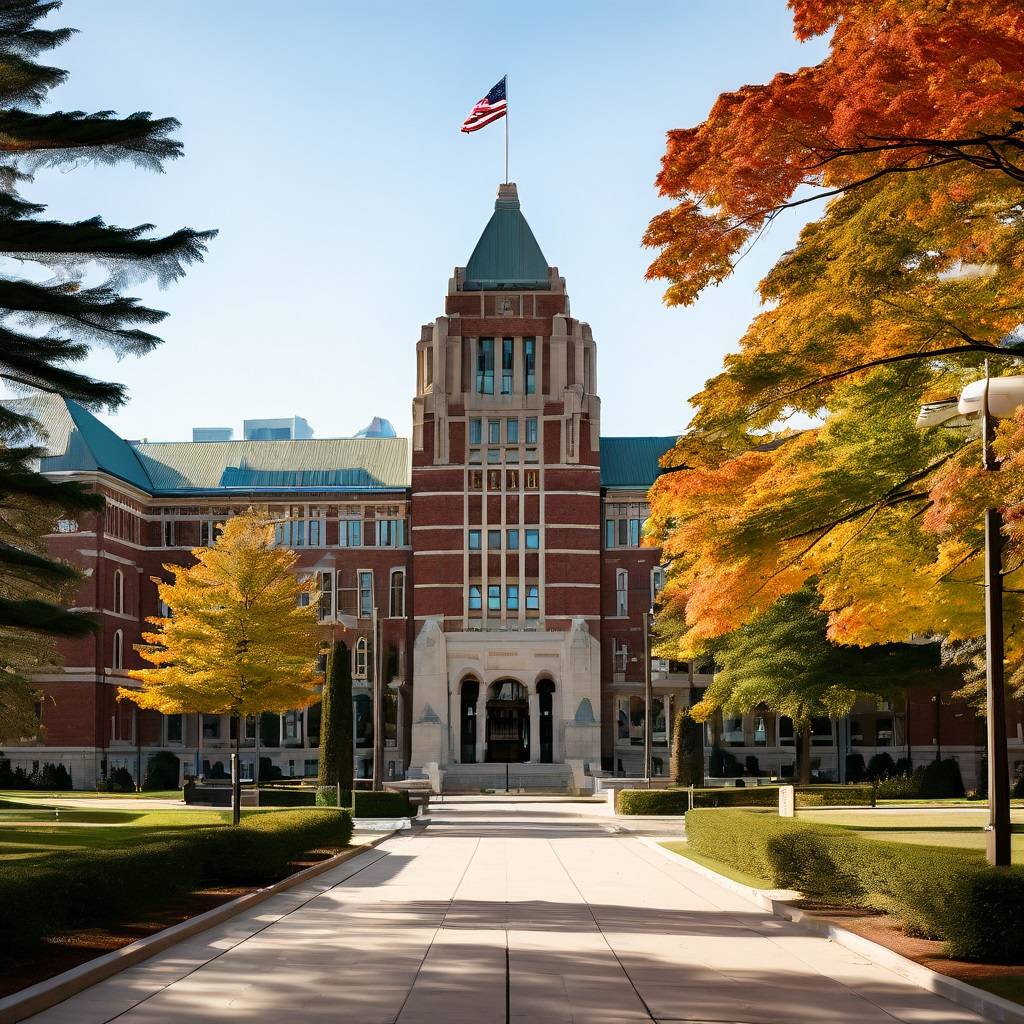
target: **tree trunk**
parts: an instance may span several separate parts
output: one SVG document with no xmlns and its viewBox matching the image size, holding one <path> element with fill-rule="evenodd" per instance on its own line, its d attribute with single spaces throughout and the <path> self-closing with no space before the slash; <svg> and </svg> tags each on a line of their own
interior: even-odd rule
<svg viewBox="0 0 1024 1024">
<path fill-rule="evenodd" d="M 241 778 L 240 755 L 240 736 L 242 729 L 242 721 L 237 712 L 233 712 L 231 718 L 234 728 L 234 749 L 232 777 L 232 825 L 240 825 L 241 801 Z"/>
<path fill-rule="evenodd" d="M 811 725 L 809 721 L 799 729 L 797 762 L 798 766 L 798 781 L 800 785 L 808 785 L 811 781 L 811 767 L 810 763 L 811 745 Z"/>
</svg>

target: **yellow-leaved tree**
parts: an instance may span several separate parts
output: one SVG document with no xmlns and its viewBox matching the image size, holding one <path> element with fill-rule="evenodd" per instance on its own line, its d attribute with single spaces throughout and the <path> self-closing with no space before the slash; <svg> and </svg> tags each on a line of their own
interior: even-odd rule
<svg viewBox="0 0 1024 1024">
<path fill-rule="evenodd" d="M 291 550 L 274 547 L 274 527 L 253 509 L 227 521 L 214 546 L 194 549 L 195 565 L 164 565 L 174 581 L 158 583 L 159 595 L 173 614 L 147 619 L 156 629 L 142 635 L 145 643 L 137 648 L 142 658 L 156 667 L 132 671 L 128 674 L 142 683 L 142 688 L 119 688 L 119 697 L 165 714 L 199 713 L 232 715 L 237 756 L 240 718 L 268 711 L 284 712 L 314 703 L 322 677 L 316 670 L 319 642 L 315 599 L 300 607 L 300 594 L 314 590 L 313 581 L 299 581 L 295 572 L 296 554 Z M 238 822 L 240 794 L 236 783 L 233 799 L 233 819 Z"/>
</svg>

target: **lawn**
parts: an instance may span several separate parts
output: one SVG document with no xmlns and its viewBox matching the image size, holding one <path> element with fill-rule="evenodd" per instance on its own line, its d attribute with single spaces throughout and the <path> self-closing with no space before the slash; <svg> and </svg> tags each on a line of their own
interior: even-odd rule
<svg viewBox="0 0 1024 1024">
<path fill-rule="evenodd" d="M 163 799 L 182 800 L 182 790 L 160 790 L 136 792 L 106 792 L 90 790 L 58 791 L 26 790 L 0 790 L 0 802 L 10 800 L 57 800 L 122 799 L 126 800 L 141 799 Z"/>
<path fill-rule="evenodd" d="M 659 845 L 677 855 L 749 887 L 760 889 L 771 889 L 772 885 L 769 880 L 748 874 L 720 861 L 704 857 L 689 850 L 686 841 L 661 842 Z"/>
<path fill-rule="evenodd" d="M 222 826 L 230 821 L 230 811 L 129 810 L 73 809 L 24 805 L 0 809 L 0 863 L 40 861 L 54 854 L 81 849 L 117 848 L 129 844 L 171 837 L 184 830 Z M 273 812 L 253 810 L 242 814 Z"/>
</svg>

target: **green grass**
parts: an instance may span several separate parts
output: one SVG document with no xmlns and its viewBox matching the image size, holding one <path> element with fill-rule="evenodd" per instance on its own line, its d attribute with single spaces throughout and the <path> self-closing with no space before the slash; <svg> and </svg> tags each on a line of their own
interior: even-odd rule
<svg viewBox="0 0 1024 1024">
<path fill-rule="evenodd" d="M 741 884 L 760 889 L 772 889 L 772 884 L 769 880 L 748 874 L 720 861 L 699 855 L 690 851 L 686 842 L 678 842 L 674 841 L 659 843 L 662 847 L 679 856 L 716 872 Z"/>
<path fill-rule="evenodd" d="M 176 811 L 60 809 L 59 818 L 52 809 L 24 807 L 0 810 L 0 863 L 15 861 L 40 861 L 53 854 L 81 849 L 109 849 L 156 839 L 169 838 L 184 830 L 222 826 L 230 822 L 230 811 Z M 243 810 L 243 815 L 269 813 L 274 810 L 261 811 Z"/>
<path fill-rule="evenodd" d="M 1020 1004 L 1024 1004 L 1024 975 L 1007 975 L 988 978 L 969 979 L 969 984 L 1001 997 Z"/>
</svg>

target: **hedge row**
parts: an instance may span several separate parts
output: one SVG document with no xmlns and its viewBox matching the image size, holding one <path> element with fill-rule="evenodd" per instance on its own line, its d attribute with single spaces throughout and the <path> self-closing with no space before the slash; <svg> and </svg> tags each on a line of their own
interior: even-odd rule
<svg viewBox="0 0 1024 1024">
<path fill-rule="evenodd" d="M 799 890 L 806 895 L 834 903 L 864 903 L 892 911 L 912 934 L 944 939 L 950 955 L 967 959 L 1018 962 L 1024 957 L 1024 931 L 1018 925 L 1024 910 L 1024 867 L 989 869 L 978 851 L 867 840 L 849 829 L 739 811 L 716 811 L 697 809 L 686 814 L 687 843 L 694 852 L 770 880 L 775 887 Z"/>
<path fill-rule="evenodd" d="M 358 818 L 387 818 L 410 817 L 415 814 L 407 791 L 377 791 L 355 790 L 353 794 L 353 817 Z"/>
<path fill-rule="evenodd" d="M 629 790 L 622 789 L 616 793 L 616 813 L 628 815 L 648 814 L 655 815 L 685 814 L 689 808 L 689 789 Z M 755 787 L 731 787 L 694 789 L 694 808 L 778 807 L 779 786 L 759 786 Z M 795 787 L 796 807 L 871 805 L 873 788 L 869 785 L 842 786 L 817 786 Z"/>
<path fill-rule="evenodd" d="M 263 883 L 283 876 L 290 862 L 308 850 L 346 845 L 351 837 L 352 819 L 348 811 L 311 809 L 248 815 L 239 826 L 193 827 L 172 838 L 130 845 L 120 849 L 82 850 L 53 856 L 41 863 L 7 863 L 0 875 L 0 905 L 10 926 L 0 930 L 0 949 L 20 948 L 27 942 L 80 927 L 112 924 L 162 901 L 174 893 L 194 890 L 211 884 L 228 885 Z"/>
</svg>

